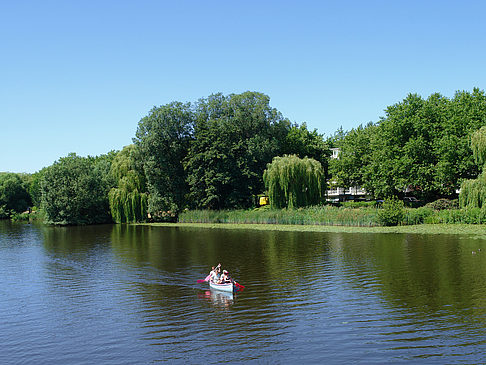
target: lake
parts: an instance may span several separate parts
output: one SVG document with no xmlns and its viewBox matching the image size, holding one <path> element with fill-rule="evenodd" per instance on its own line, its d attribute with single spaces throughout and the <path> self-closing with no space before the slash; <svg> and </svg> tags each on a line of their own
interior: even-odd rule
<svg viewBox="0 0 486 365">
<path fill-rule="evenodd" d="M 0 364 L 141 364 L 158 362 L 207 364 L 224 362 L 237 363 L 337 363 L 486 363 L 486 241 L 462 235 L 323 233 L 112 225 L 77 227 L 56 227 L 0 221 Z M 210 290 L 206 284 L 198 284 L 219 261 L 245 289 L 233 295 Z"/>
</svg>

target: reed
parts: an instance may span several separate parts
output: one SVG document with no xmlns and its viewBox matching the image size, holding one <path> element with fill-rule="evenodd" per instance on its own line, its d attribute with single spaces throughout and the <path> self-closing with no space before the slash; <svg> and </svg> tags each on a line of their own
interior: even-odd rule
<svg viewBox="0 0 486 365">
<path fill-rule="evenodd" d="M 315 225 L 361 227 L 376 227 L 381 226 L 379 215 L 381 208 L 364 207 L 358 208 L 335 207 L 326 205 L 295 209 L 275 209 L 263 208 L 251 210 L 222 210 L 218 211 L 208 210 L 196 210 L 186 211 L 180 214 L 178 219 L 178 223 L 199 223 L 252 224 L 303 225 Z M 442 224 L 486 224 L 486 207 L 482 208 L 449 209 L 437 210 L 427 207 L 419 208 L 405 208 L 403 217 L 399 225 Z"/>
<path fill-rule="evenodd" d="M 315 206 L 313 207 L 294 209 L 271 209 L 239 210 L 223 210 L 219 211 L 199 210 L 185 211 L 179 215 L 179 223 L 215 223 L 268 224 L 315 225 L 365 226 L 377 226 L 377 208 L 362 208 L 358 209 L 327 206 Z"/>
</svg>

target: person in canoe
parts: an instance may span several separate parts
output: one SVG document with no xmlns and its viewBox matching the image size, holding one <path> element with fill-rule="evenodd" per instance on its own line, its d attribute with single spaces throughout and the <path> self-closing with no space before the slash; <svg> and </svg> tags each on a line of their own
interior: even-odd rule
<svg viewBox="0 0 486 365">
<path fill-rule="evenodd" d="M 219 264 L 215 267 L 213 266 L 211 271 L 209 275 L 210 275 L 210 280 L 215 283 L 217 283 L 220 277 L 220 273 L 219 275 L 221 264 Z"/>
<path fill-rule="evenodd" d="M 223 272 L 219 279 L 220 280 L 216 283 L 220 284 L 231 283 L 232 281 L 227 270 L 223 270 Z"/>
</svg>

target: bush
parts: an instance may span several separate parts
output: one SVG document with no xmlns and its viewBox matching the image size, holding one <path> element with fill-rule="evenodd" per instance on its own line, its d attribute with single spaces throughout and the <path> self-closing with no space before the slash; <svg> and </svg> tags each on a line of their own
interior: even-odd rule
<svg viewBox="0 0 486 365">
<path fill-rule="evenodd" d="M 459 203 L 458 199 L 453 199 L 453 200 L 442 198 L 430 203 L 426 204 L 426 207 L 429 208 L 436 210 L 453 209 L 458 209 L 459 207 Z"/>
<path fill-rule="evenodd" d="M 5 205 L 0 205 L 0 219 L 7 219 L 9 218 L 9 214 L 8 210 L 7 210 Z"/>
<path fill-rule="evenodd" d="M 401 224 L 405 216 L 404 205 L 403 201 L 401 201 L 394 197 L 394 198 L 384 200 L 383 207 L 378 213 L 378 221 L 381 225 L 386 226 L 395 226 Z"/>
<path fill-rule="evenodd" d="M 419 208 L 410 208 L 405 210 L 405 212 L 404 223 L 408 225 L 414 225 L 418 224 L 429 223 L 428 221 L 434 214 L 435 213 L 433 209 L 428 207 L 423 207 Z"/>
<path fill-rule="evenodd" d="M 13 212 L 11 215 L 11 220 L 15 222 L 22 221 L 29 221 L 30 219 L 30 214 L 27 212 L 19 213 Z"/>
<path fill-rule="evenodd" d="M 374 201 L 359 201 L 357 202 L 351 201 L 347 202 L 345 202 L 341 203 L 342 206 L 346 208 L 357 208 L 370 207 L 374 207 L 378 204 Z"/>
</svg>

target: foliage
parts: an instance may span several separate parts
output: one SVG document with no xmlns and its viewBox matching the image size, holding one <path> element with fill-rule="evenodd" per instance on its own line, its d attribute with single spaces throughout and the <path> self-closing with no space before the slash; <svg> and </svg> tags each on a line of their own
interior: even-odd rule
<svg viewBox="0 0 486 365">
<path fill-rule="evenodd" d="M 414 225 L 428 223 L 431 221 L 431 218 L 435 213 L 434 209 L 429 207 L 421 207 L 419 208 L 411 208 L 405 209 L 404 213 L 403 224 L 410 225 Z"/>
<path fill-rule="evenodd" d="M 324 172 L 320 163 L 313 159 L 306 158 L 302 159 L 294 155 L 290 156 L 286 155 L 282 157 L 275 157 L 270 165 L 269 163 L 263 175 L 264 182 L 269 194 L 270 204 L 272 208 L 295 208 L 318 204 L 323 200 L 325 188 Z"/>
<path fill-rule="evenodd" d="M 42 193 L 41 190 L 41 185 L 44 174 L 46 170 L 46 168 L 44 168 L 39 171 L 31 175 L 30 176 L 28 187 L 28 191 L 32 201 L 33 206 L 40 206 L 41 204 Z"/>
<path fill-rule="evenodd" d="M 379 211 L 378 216 L 378 220 L 381 225 L 386 226 L 393 226 L 401 224 L 405 216 L 404 205 L 403 201 L 399 200 L 395 197 L 386 199 L 385 200 L 382 207 Z"/>
<path fill-rule="evenodd" d="M 108 195 L 111 213 L 113 220 L 118 223 L 128 223 L 145 221 L 147 216 L 148 195 L 146 192 L 144 172 L 137 169 L 136 159 L 138 155 L 135 145 L 130 145 L 123 148 L 115 157 L 111 165 L 110 174 L 116 182 L 116 187 L 112 188 Z"/>
<path fill-rule="evenodd" d="M 486 127 L 483 127 L 471 134 L 471 147 L 475 161 L 483 171 L 477 179 L 470 179 L 462 182 L 461 187 L 460 196 L 459 196 L 461 207 L 480 208 L 486 205 L 486 171 L 485 167 L 486 149 Z"/>
<path fill-rule="evenodd" d="M 61 158 L 45 170 L 41 186 L 42 196 L 42 207 L 45 212 L 47 222 L 55 224 L 86 224 L 101 223 L 110 221 L 108 194 L 110 187 L 106 185 L 107 179 L 104 174 L 111 157 L 106 156 L 98 158 L 88 157 L 84 158 L 73 153 Z"/>
<path fill-rule="evenodd" d="M 254 92 L 247 92 L 240 94 L 227 95 L 215 94 L 199 101 L 195 109 L 195 132 L 185 164 L 187 179 L 190 189 L 188 200 L 189 206 L 201 208 L 216 209 L 249 207 L 253 205 L 253 197 L 263 191 L 262 175 L 265 167 L 280 150 L 290 124 L 276 109 L 269 107 L 269 96 Z"/>
<path fill-rule="evenodd" d="M 186 195 L 189 189 L 186 180 L 186 175 L 183 165 L 183 161 L 188 152 L 190 142 L 193 137 L 193 113 L 189 103 L 172 102 L 166 105 L 153 108 L 148 115 L 140 120 L 134 141 L 140 152 L 149 193 L 148 210 L 154 216 L 163 211 L 179 211 L 184 207 Z"/>
<path fill-rule="evenodd" d="M 486 126 L 484 126 L 472 133 L 471 138 L 471 146 L 473 154 L 474 159 L 476 163 L 479 167 L 483 167 L 486 163 Z"/>
<path fill-rule="evenodd" d="M 9 217 L 13 213 L 18 213 L 23 212 L 30 206 L 32 202 L 27 190 L 28 188 L 26 181 L 21 174 L 11 173 L 0 173 L 0 219 Z"/>
<path fill-rule="evenodd" d="M 458 199 L 450 199 L 442 198 L 427 204 L 426 203 L 426 207 L 429 208 L 436 210 L 452 209 L 456 209 L 460 207 L 459 206 Z"/>
<path fill-rule="evenodd" d="M 460 192 L 459 197 L 460 206 L 463 208 L 467 207 L 474 208 L 480 208 L 486 205 L 486 170 L 476 179 L 471 179 L 463 181 Z"/>
<path fill-rule="evenodd" d="M 302 123 L 300 126 L 296 124 L 291 127 L 286 137 L 280 154 L 282 155 L 286 154 L 289 155 L 294 154 L 301 158 L 308 157 L 320 162 L 327 177 L 328 164 L 330 153 L 329 147 L 325 141 L 323 135 L 319 134 L 315 128 L 311 133 L 307 128 L 306 123 Z"/>
<path fill-rule="evenodd" d="M 335 136 L 335 145 L 340 148 L 339 159 L 332 159 L 329 164 L 330 173 L 333 179 L 335 184 L 341 187 L 362 186 L 365 184 L 366 180 L 364 176 L 365 171 L 363 167 L 369 165 L 372 154 L 372 141 L 376 132 L 376 125 L 370 123 L 365 126 L 361 125 L 344 134 L 341 129 L 340 137 Z"/>
<path fill-rule="evenodd" d="M 444 210 L 438 211 L 433 215 L 432 215 L 425 220 L 425 223 L 440 224 L 446 223 L 451 224 L 486 224 L 486 208 L 468 207 L 469 208 L 458 209 Z"/>
<path fill-rule="evenodd" d="M 182 212 L 179 216 L 179 222 L 184 223 L 205 223 L 248 224 L 277 224 L 312 225 L 370 226 L 377 226 L 377 209 L 373 208 L 364 208 L 358 209 L 340 208 L 329 206 L 313 206 L 309 207 L 296 209 L 273 209 L 269 208 L 250 210 L 195 210 Z"/>
<path fill-rule="evenodd" d="M 243 224 L 321 225 L 332 226 L 363 227 L 372 227 L 381 226 L 379 215 L 381 210 L 369 207 L 356 209 L 328 206 L 313 206 L 299 209 L 268 209 L 242 210 L 202 210 L 184 211 L 179 216 L 179 223 L 210 223 Z M 447 209 L 439 211 L 426 207 L 418 208 L 405 208 L 403 217 L 399 223 L 405 225 L 438 224 L 486 224 L 486 209 L 473 208 L 463 209 Z"/>
<path fill-rule="evenodd" d="M 379 204 L 375 201 L 349 201 L 347 202 L 343 202 L 339 204 L 342 206 L 348 208 L 356 208 L 371 207 L 375 207 Z"/>
<path fill-rule="evenodd" d="M 341 149 L 340 159 L 331 162 L 330 170 L 333 178 L 345 186 L 360 185 L 376 197 L 388 197 L 401 195 L 405 189 L 413 190 L 415 195 L 421 200 L 429 202 L 441 197 L 450 197 L 454 195 L 460 181 L 473 178 L 478 174 L 479 168 L 475 165 L 469 139 L 472 132 L 486 125 L 486 93 L 475 88 L 472 93 L 464 91 L 457 92 L 451 100 L 438 94 L 432 94 L 426 100 L 415 94 L 410 94 L 402 101 L 386 108 L 385 115 L 379 122 L 338 134 L 334 138 L 333 143 Z"/>
</svg>

